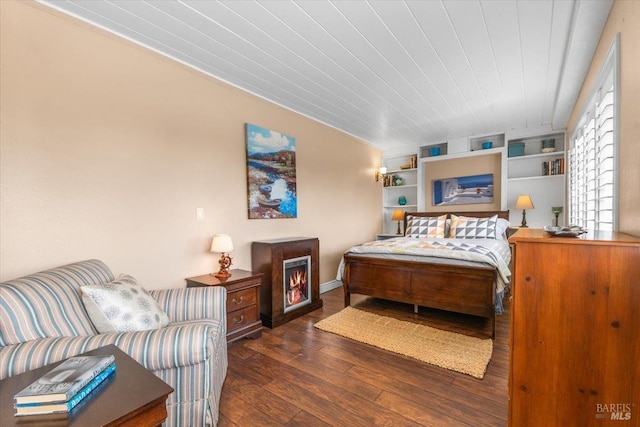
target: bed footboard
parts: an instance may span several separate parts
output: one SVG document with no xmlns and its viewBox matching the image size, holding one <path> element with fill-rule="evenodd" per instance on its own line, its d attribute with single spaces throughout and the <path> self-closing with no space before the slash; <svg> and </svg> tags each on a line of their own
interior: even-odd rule
<svg viewBox="0 0 640 427">
<path fill-rule="evenodd" d="M 496 269 L 489 266 L 460 267 L 443 264 L 393 260 L 345 254 L 344 259 L 345 265 L 343 282 L 345 306 L 350 306 L 350 293 L 361 294 L 400 302 L 487 318 L 492 321 L 492 335 L 495 335 L 495 286 L 497 274 Z"/>
</svg>

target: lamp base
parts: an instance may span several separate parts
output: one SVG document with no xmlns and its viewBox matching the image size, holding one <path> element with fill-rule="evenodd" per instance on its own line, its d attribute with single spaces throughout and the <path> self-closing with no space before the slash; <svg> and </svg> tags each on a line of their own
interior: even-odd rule
<svg viewBox="0 0 640 427">
<path fill-rule="evenodd" d="M 400 222 L 399 220 L 398 222 L 397 233 L 395 234 L 400 235 L 402 235 L 401 227 Z"/>
<path fill-rule="evenodd" d="M 528 228 L 528 226 L 526 220 L 526 212 L 524 209 L 522 212 L 522 222 L 520 226 L 522 228 Z"/>
<path fill-rule="evenodd" d="M 232 263 L 232 258 L 224 253 L 223 252 L 219 261 L 220 268 L 218 272 L 212 275 L 221 280 L 227 280 L 231 275 L 228 269 Z"/>
<path fill-rule="evenodd" d="M 231 277 L 231 274 L 226 271 L 222 271 L 222 270 L 212 275 L 222 281 L 223 281 Z"/>
</svg>

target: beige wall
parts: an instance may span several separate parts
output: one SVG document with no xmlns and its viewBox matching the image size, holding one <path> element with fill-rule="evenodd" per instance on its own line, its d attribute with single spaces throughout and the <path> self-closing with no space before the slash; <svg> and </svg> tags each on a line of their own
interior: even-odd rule
<svg viewBox="0 0 640 427">
<path fill-rule="evenodd" d="M 501 206 L 501 154 L 492 154 L 488 155 L 484 155 L 430 162 L 425 165 L 426 169 L 425 174 L 424 186 L 425 196 L 425 211 L 448 212 L 452 210 L 451 206 L 443 206 L 439 207 L 433 206 L 433 180 L 493 173 L 494 187 L 494 199 L 492 204 L 482 204 L 460 205 L 458 211 L 464 210 L 469 211 L 500 210 Z"/>
<path fill-rule="evenodd" d="M 640 2 L 635 0 L 616 0 L 613 5 L 586 78 L 568 124 L 568 136 L 573 133 L 577 121 L 584 108 L 584 103 L 589 95 L 616 34 L 620 33 L 620 102 L 619 137 L 619 231 L 640 236 L 640 192 L 638 188 L 640 181 Z"/>
<path fill-rule="evenodd" d="M 0 62 L 0 279 L 9 279 L 35 271 L 88 258 L 102 258 L 116 274 L 129 272 L 150 289 L 185 285 L 183 278 L 217 270 L 217 256 L 207 252 L 213 233 L 230 233 L 235 244 L 233 268 L 251 268 L 250 247 L 253 240 L 297 236 L 319 237 L 321 253 L 320 281 L 333 281 L 342 251 L 351 245 L 372 238 L 381 228 L 381 186 L 373 180 L 375 166 L 380 164 L 380 152 L 361 141 L 244 92 L 131 43 L 36 4 L 1 1 Z M 246 164 L 244 128 L 246 121 L 296 137 L 298 184 L 298 219 L 249 220 L 247 215 Z M 205 220 L 196 221 L 196 207 L 205 209 Z"/>
</svg>

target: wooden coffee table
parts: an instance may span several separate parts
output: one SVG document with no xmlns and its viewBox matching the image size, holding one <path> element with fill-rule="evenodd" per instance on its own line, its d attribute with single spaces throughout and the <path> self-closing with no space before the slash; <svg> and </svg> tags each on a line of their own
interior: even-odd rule
<svg viewBox="0 0 640 427">
<path fill-rule="evenodd" d="M 78 405 L 69 415 L 60 414 L 14 417 L 13 398 L 16 393 L 36 380 L 61 362 L 52 364 L 21 374 L 0 381 L 0 426 L 50 425 L 55 426 L 158 426 L 167 418 L 166 401 L 168 396 L 174 389 L 114 345 L 109 345 L 82 354 L 85 355 L 107 355 L 112 353 L 115 357 L 116 369 L 115 373 L 82 401 Z"/>
</svg>

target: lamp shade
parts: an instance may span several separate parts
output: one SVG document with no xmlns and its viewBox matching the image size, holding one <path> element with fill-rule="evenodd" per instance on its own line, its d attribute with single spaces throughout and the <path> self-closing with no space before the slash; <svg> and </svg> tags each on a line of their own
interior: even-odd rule
<svg viewBox="0 0 640 427">
<path fill-rule="evenodd" d="M 521 210 L 519 209 L 525 210 L 530 209 L 534 209 L 534 206 L 530 196 L 528 195 L 519 195 L 516 204 L 515 208 Z"/>
<path fill-rule="evenodd" d="M 382 165 L 379 169 L 379 173 L 382 175 L 385 175 L 387 172 L 387 167 L 383 166 Z"/>
<path fill-rule="evenodd" d="M 394 221 L 398 221 L 403 220 L 404 216 L 404 212 L 402 210 L 398 209 L 399 210 L 395 210 L 392 216 L 392 220 Z"/>
<path fill-rule="evenodd" d="M 228 234 L 215 234 L 213 238 L 211 246 L 211 252 L 220 253 L 227 253 L 233 251 L 233 246 L 231 238 Z"/>
</svg>

